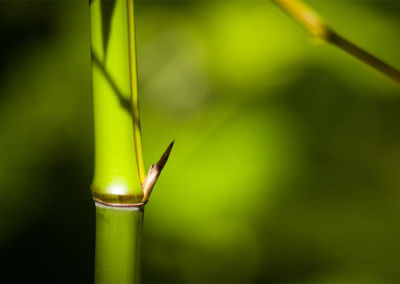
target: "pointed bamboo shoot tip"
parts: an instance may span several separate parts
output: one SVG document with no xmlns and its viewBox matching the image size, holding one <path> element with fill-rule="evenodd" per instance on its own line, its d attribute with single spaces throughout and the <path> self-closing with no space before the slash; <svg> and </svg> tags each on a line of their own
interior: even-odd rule
<svg viewBox="0 0 400 284">
<path fill-rule="evenodd" d="M 168 147 L 158 162 L 156 166 L 158 167 L 160 171 L 162 170 L 166 163 L 168 159 L 172 149 L 175 142 L 175 140 L 173 140 L 169 145 Z"/>
<path fill-rule="evenodd" d="M 152 165 L 145 179 L 142 184 L 143 194 L 144 192 L 142 202 L 147 202 L 151 193 L 152 190 L 158 178 L 168 159 L 174 144 L 175 140 L 173 140 L 169 145 L 168 147 L 156 165 L 152 164 Z"/>
</svg>

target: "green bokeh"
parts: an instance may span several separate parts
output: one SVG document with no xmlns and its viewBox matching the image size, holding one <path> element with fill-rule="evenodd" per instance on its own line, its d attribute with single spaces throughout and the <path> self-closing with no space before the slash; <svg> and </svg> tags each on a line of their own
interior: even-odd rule
<svg viewBox="0 0 400 284">
<path fill-rule="evenodd" d="M 138 1 L 136 7 L 138 58 L 144 156 L 147 168 L 157 160 L 170 141 L 175 138 L 176 145 L 146 208 L 143 245 L 143 282 L 240 282 L 379 283 L 400 281 L 398 266 L 400 259 L 400 177 L 399 86 L 335 47 L 310 41 L 302 29 L 269 1 Z M 0 91 L 0 236 L 1 272 L 5 281 L 91 281 L 93 273 L 95 211 L 89 190 L 93 169 L 93 120 L 90 75 L 90 32 L 89 5 L 84 1 L 0 1 L 0 25 L 4 40 L 1 44 Z M 359 1 L 309 1 L 338 32 L 394 65 L 400 67 L 400 5 L 394 1 Z"/>
</svg>

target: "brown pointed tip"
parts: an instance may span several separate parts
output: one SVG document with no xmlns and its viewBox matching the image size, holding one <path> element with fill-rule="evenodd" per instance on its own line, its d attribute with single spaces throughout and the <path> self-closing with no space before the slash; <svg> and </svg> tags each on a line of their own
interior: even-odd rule
<svg viewBox="0 0 400 284">
<path fill-rule="evenodd" d="M 168 147 L 158 162 L 156 166 L 158 167 L 160 171 L 162 170 L 166 163 L 172 150 L 173 146 L 175 142 L 175 138 L 169 145 Z"/>
<path fill-rule="evenodd" d="M 142 202 L 147 202 L 154 186 L 158 178 L 168 159 L 174 144 L 175 140 L 173 140 L 168 147 L 156 165 L 152 164 L 152 165 L 143 183 L 142 184 L 143 193 L 144 193 L 143 197 Z"/>
</svg>

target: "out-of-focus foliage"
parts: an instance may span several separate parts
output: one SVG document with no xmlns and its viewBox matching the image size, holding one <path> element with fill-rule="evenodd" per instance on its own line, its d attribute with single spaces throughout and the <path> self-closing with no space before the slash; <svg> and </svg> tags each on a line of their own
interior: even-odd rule
<svg viewBox="0 0 400 284">
<path fill-rule="evenodd" d="M 398 264 L 400 260 L 400 133 L 398 129 L 400 118 L 399 87 L 380 74 L 331 46 L 310 43 L 302 29 L 270 2 L 266 1 L 138 1 L 136 9 L 142 125 L 146 166 L 156 161 L 171 139 L 176 138 L 176 146 L 146 209 L 144 244 L 144 282 L 151 282 L 376 282 L 399 282 Z M 88 2 L 80 1 L 0 1 L 1 60 L 0 75 L 0 245 L 2 281 L 91 281 L 93 272 L 94 212 L 89 190 L 93 160 L 92 108 L 90 90 L 90 35 Z M 400 66 L 399 47 L 400 5 L 393 1 L 311 1 L 312 5 L 323 14 L 328 22 L 342 34 L 396 66 Z"/>
</svg>

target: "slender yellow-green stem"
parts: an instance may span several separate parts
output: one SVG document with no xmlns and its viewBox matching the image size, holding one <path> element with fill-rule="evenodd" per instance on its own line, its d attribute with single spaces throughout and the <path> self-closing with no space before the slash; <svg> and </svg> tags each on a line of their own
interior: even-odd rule
<svg viewBox="0 0 400 284">
<path fill-rule="evenodd" d="M 128 38 L 130 70 L 130 81 L 131 95 L 132 105 L 133 125 L 135 145 L 136 154 L 139 177 L 142 184 L 146 176 L 145 172 L 141 140 L 140 123 L 139 108 L 138 95 L 137 72 L 137 60 L 136 53 L 135 36 L 134 13 L 134 4 L 133 0 L 127 0 L 127 7 L 128 29 Z"/>
<path fill-rule="evenodd" d="M 316 38 L 332 44 L 338 47 L 362 61 L 400 84 L 400 71 L 349 41 L 335 32 L 328 26 L 324 23 L 320 15 L 307 5 L 299 0 L 274 0 L 274 2 L 305 28 L 312 36 Z"/>
<path fill-rule="evenodd" d="M 94 107 L 95 141 L 95 170 L 92 185 L 92 192 L 96 207 L 96 238 L 95 283 L 139 283 L 140 277 L 141 259 L 140 255 L 144 206 L 148 199 L 154 185 L 169 156 L 173 143 L 168 148 L 158 163 L 153 166 L 146 177 L 143 159 L 140 126 L 135 38 L 134 11 L 134 0 L 90 0 L 91 22 L 92 72 L 92 88 Z"/>
<path fill-rule="evenodd" d="M 139 109 L 136 105 L 132 107 L 132 103 L 137 104 L 137 94 L 136 87 L 131 87 L 131 74 L 127 12 L 127 0 L 92 0 L 91 5 L 92 68 L 92 87 L 94 111 L 95 137 L 95 170 L 92 185 L 93 197 L 102 202 L 116 204 L 132 204 L 141 202 L 143 195 L 143 191 L 141 187 L 141 180 L 138 175 L 139 169 L 138 163 L 144 163 L 138 159 L 136 153 L 140 151 L 134 147 L 140 143 L 140 132 L 134 130 L 134 126 L 138 125 L 138 113 L 132 116 L 134 110 Z M 136 90 L 131 95 L 131 89 Z M 139 139 L 135 142 L 135 135 Z"/>
<path fill-rule="evenodd" d="M 96 203 L 96 250 L 95 279 L 96 283 L 140 283 L 140 275 L 141 263 L 140 258 L 142 231 L 143 215 L 143 207 L 112 207 Z"/>
<path fill-rule="evenodd" d="M 95 144 L 95 171 L 92 186 L 93 197 L 96 202 L 96 240 L 95 283 L 138 283 L 140 278 L 140 246 L 143 218 L 143 191 L 141 184 L 145 176 L 142 152 L 139 117 L 135 45 L 134 43 L 133 0 L 94 0 L 90 2 L 91 16 L 92 72 L 92 88 L 94 104 Z"/>
</svg>

